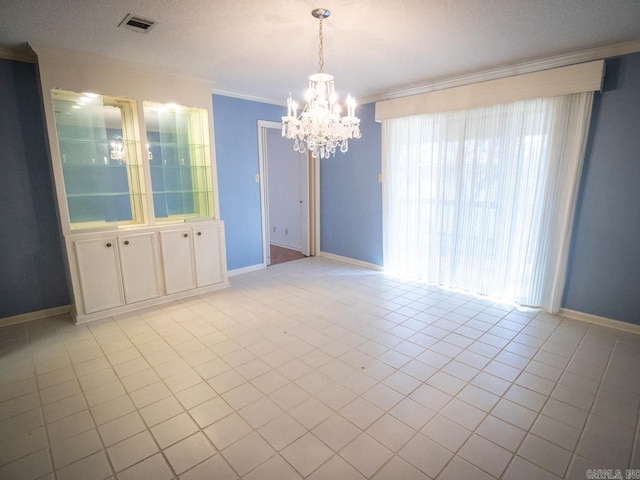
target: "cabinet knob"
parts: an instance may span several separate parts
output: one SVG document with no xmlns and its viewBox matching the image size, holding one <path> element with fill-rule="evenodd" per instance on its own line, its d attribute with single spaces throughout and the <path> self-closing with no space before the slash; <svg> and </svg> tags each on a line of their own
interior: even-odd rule
<svg viewBox="0 0 640 480">
<path fill-rule="evenodd" d="M 197 232 L 197 235 L 200 236 L 203 234 L 201 232 Z"/>
<path fill-rule="evenodd" d="M 112 246 L 112 245 L 110 242 L 106 244 L 106 248 L 107 246 L 108 248 Z"/>
<path fill-rule="evenodd" d="M 185 238 L 189 236 L 187 235 L 189 234 L 185 233 L 183 235 Z"/>
<path fill-rule="evenodd" d="M 127 240 L 126 239 L 123 243 L 125 244 L 123 245 L 129 245 L 129 241 Z"/>
</svg>

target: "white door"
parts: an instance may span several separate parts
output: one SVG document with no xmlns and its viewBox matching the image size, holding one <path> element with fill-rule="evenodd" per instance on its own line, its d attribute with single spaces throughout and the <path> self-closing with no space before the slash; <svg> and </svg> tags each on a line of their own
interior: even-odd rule
<svg viewBox="0 0 640 480">
<path fill-rule="evenodd" d="M 195 288 L 195 277 L 193 267 L 191 229 L 176 230 L 160 232 L 162 257 L 164 270 L 164 278 L 166 294 L 170 294 Z"/>
<path fill-rule="evenodd" d="M 118 266 L 116 237 L 98 239 L 77 241 L 74 243 L 84 306 L 84 313 L 90 313 L 124 305 L 124 298 L 120 281 L 120 275 Z"/>
<path fill-rule="evenodd" d="M 223 278 L 220 257 L 220 247 L 219 228 L 215 226 L 207 226 L 193 229 L 194 237 L 193 236 L 197 287 L 215 284 L 222 282 Z"/>
<path fill-rule="evenodd" d="M 157 275 L 155 233 L 144 233 L 122 236 L 118 236 L 120 261 L 125 298 L 127 303 L 132 303 L 158 297 L 160 294 Z"/>
<path fill-rule="evenodd" d="M 299 251 L 306 255 L 310 255 L 309 238 L 309 159 L 307 154 L 301 154 L 294 151 L 292 141 L 281 136 L 281 124 L 273 122 L 259 121 L 261 199 L 262 203 L 264 264 L 270 265 L 269 246 L 272 244 Z"/>
<path fill-rule="evenodd" d="M 300 229 L 301 253 L 307 256 L 310 256 L 310 210 L 309 201 L 310 197 L 309 186 L 310 181 L 309 170 L 309 157 L 307 153 L 301 159 L 299 175 L 300 189 L 299 213 L 300 217 Z"/>
</svg>

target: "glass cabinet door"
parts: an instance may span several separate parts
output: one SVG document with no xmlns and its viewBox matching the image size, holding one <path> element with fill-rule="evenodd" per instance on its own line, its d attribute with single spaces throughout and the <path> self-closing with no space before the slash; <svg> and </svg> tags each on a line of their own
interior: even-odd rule
<svg viewBox="0 0 640 480">
<path fill-rule="evenodd" d="M 171 104 L 163 104 L 143 102 L 144 110 L 153 199 L 155 218 L 159 221 L 213 216 L 213 196 L 207 111 L 203 109 L 183 107 Z"/>
<path fill-rule="evenodd" d="M 140 223 L 144 222 L 143 180 L 139 141 L 135 128 L 135 102 L 131 100 L 88 93 L 78 93 L 60 90 L 52 90 L 56 128 L 59 145 L 66 197 L 71 225 L 71 229 L 94 228 L 111 224 L 125 224 Z"/>
</svg>

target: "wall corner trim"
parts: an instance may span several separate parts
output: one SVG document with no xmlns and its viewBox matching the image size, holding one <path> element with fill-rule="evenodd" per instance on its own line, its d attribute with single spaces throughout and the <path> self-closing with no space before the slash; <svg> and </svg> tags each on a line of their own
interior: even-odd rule
<svg viewBox="0 0 640 480">
<path fill-rule="evenodd" d="M 583 321 L 597 325 L 607 327 L 626 332 L 640 335 L 640 325 L 630 323 L 586 313 L 581 312 L 568 309 L 561 308 L 559 312 L 562 315 L 568 318 Z"/>
<path fill-rule="evenodd" d="M 0 46 L 0 59 L 4 59 L 17 61 L 29 63 L 37 63 L 37 58 L 35 54 L 29 48 L 9 47 L 4 46 Z"/>
<path fill-rule="evenodd" d="M 261 270 L 266 268 L 266 266 L 262 263 L 258 264 L 252 265 L 251 266 L 243 267 L 227 271 L 227 277 L 231 277 L 247 273 L 249 273 Z"/>
<path fill-rule="evenodd" d="M 338 261 L 378 271 L 382 271 L 383 267 L 379 265 L 359 260 L 330 253 L 326 252 L 320 252 L 320 256 L 327 259 Z"/>
<path fill-rule="evenodd" d="M 0 328 L 3 327 L 27 322 L 35 320 L 38 320 L 69 313 L 71 309 L 71 305 L 63 305 L 65 306 L 56 307 L 48 309 L 16 315 L 10 317 L 0 318 Z"/>
</svg>

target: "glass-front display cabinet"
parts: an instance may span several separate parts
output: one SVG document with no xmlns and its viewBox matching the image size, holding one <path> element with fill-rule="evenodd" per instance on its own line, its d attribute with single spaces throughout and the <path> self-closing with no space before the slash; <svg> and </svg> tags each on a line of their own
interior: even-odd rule
<svg viewBox="0 0 640 480">
<path fill-rule="evenodd" d="M 184 107 L 172 104 L 163 104 L 144 102 L 144 113 L 154 210 L 156 221 L 209 217 L 213 215 L 213 193 L 207 113 L 204 109 Z"/>
<path fill-rule="evenodd" d="M 145 222 L 143 167 L 140 155 L 140 140 L 136 126 L 136 102 L 130 99 L 118 98 L 89 93 L 78 93 L 54 89 L 52 96 L 68 212 L 72 230 L 104 227 L 110 224 L 140 224 Z"/>
<path fill-rule="evenodd" d="M 138 310 L 227 287 L 224 223 L 219 217 L 213 135 L 213 109 L 210 82 L 158 68 L 100 56 L 36 46 L 38 65 L 59 220 L 63 237 L 67 279 L 70 289 L 70 313 L 76 324 Z"/>
<path fill-rule="evenodd" d="M 209 137 L 208 113 L 205 109 L 143 101 L 143 132 L 139 127 L 136 100 L 89 93 L 79 93 L 63 90 L 53 90 L 52 95 L 67 206 L 72 231 L 200 219 L 212 218 L 214 214 L 212 172 Z M 145 185 L 145 168 L 149 170 L 150 185 Z M 147 205 L 147 191 L 151 196 L 153 205 Z M 141 149 L 141 138 L 146 138 L 146 148 Z"/>
</svg>

